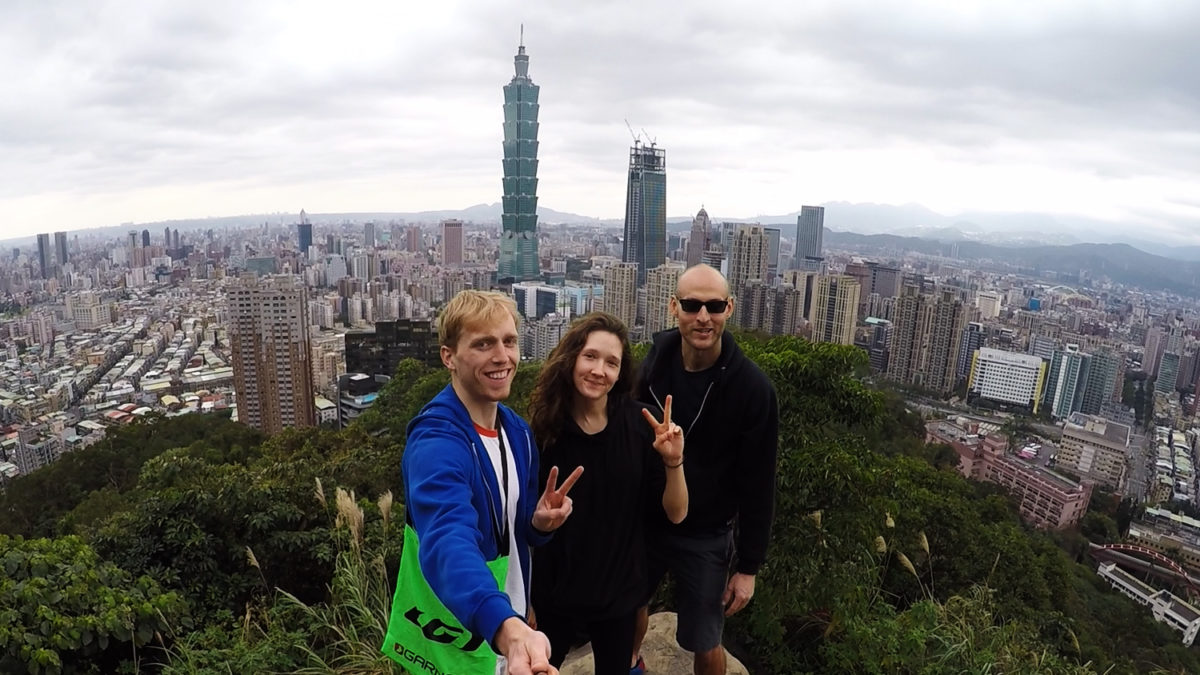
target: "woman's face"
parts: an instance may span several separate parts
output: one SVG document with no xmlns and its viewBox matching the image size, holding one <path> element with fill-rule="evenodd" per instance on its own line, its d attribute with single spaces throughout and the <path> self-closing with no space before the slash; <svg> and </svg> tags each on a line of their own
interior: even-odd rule
<svg viewBox="0 0 1200 675">
<path fill-rule="evenodd" d="M 622 343 L 616 334 L 607 331 L 597 330 L 589 334 L 583 348 L 577 356 L 573 373 L 573 380 L 577 394 L 585 400 L 604 400 L 619 378 L 623 352 Z"/>
</svg>

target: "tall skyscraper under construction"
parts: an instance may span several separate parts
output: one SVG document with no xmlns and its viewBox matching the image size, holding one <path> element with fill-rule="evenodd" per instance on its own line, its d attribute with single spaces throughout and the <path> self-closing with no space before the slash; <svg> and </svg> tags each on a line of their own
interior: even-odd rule
<svg viewBox="0 0 1200 675">
<path fill-rule="evenodd" d="M 645 282 L 647 270 L 663 264 L 666 259 L 666 192 L 665 149 L 656 147 L 654 143 L 647 145 L 636 139 L 630 153 L 622 261 L 638 263 L 637 285 L 642 286 Z"/>
<path fill-rule="evenodd" d="M 516 281 L 531 280 L 539 277 L 537 226 L 537 195 L 539 87 L 528 76 L 529 58 L 525 51 L 522 31 L 522 40 L 514 60 L 515 74 L 510 83 L 504 86 L 504 110 L 502 226 L 498 267 L 498 279 Z"/>
</svg>

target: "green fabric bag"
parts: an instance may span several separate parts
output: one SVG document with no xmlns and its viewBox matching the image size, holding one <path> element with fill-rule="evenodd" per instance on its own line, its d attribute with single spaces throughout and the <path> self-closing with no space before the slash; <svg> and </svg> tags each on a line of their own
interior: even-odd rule
<svg viewBox="0 0 1200 675">
<path fill-rule="evenodd" d="M 418 557 L 419 543 L 415 530 L 406 523 L 402 554 L 386 639 L 381 651 L 415 675 L 491 675 L 495 674 L 498 657 L 487 641 L 490 636 L 478 636 L 465 629 L 430 588 L 421 571 Z M 505 555 L 486 563 L 496 581 L 498 589 L 502 589 L 508 572 L 509 556 Z"/>
</svg>

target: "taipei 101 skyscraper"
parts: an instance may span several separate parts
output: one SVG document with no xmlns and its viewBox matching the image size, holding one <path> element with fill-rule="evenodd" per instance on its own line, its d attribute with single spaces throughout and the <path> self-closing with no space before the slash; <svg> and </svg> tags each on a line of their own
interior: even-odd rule
<svg viewBox="0 0 1200 675">
<path fill-rule="evenodd" d="M 510 83 L 504 86 L 503 161 L 502 229 L 498 273 L 498 281 L 521 281 L 539 278 L 537 226 L 537 172 L 539 89 L 528 76 L 529 57 L 525 52 L 522 26 L 522 37 L 514 60 L 515 74 Z"/>
</svg>

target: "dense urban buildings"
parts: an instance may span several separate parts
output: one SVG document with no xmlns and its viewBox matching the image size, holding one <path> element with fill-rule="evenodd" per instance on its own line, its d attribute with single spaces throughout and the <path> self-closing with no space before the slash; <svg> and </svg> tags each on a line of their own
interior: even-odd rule
<svg viewBox="0 0 1200 675">
<path fill-rule="evenodd" d="M 515 74 L 511 81 L 503 87 L 503 161 L 502 232 L 499 245 L 498 279 L 516 281 L 537 279 L 540 273 L 539 264 L 537 215 L 539 87 L 528 77 L 529 59 L 522 41 L 514 58 Z"/>
</svg>

